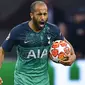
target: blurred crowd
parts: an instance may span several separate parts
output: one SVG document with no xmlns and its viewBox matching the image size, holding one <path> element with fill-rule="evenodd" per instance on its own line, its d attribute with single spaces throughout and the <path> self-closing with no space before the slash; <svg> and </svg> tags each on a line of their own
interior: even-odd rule
<svg viewBox="0 0 85 85">
<path fill-rule="evenodd" d="M 85 10 L 80 11 L 80 9 L 76 10 L 76 12 L 71 16 L 71 20 L 64 22 L 60 22 L 58 25 L 62 33 L 68 40 L 73 46 L 75 50 L 77 57 L 77 59 L 84 59 L 85 57 Z"/>
<path fill-rule="evenodd" d="M 72 15 L 72 17 L 71 15 L 72 21 L 67 24 L 67 25 L 68 31 L 67 29 L 68 33 L 68 39 L 72 44 L 73 45 L 78 59 L 81 58 L 85 58 L 85 8 L 79 8 L 76 10 L 75 11 Z"/>
</svg>

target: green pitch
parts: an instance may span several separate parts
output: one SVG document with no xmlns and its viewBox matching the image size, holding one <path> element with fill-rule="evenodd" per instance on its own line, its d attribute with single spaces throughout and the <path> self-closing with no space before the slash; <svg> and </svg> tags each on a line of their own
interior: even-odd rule
<svg viewBox="0 0 85 85">
<path fill-rule="evenodd" d="M 0 70 L 0 76 L 3 80 L 4 84 L 3 82 L 3 85 L 13 85 L 13 77 L 14 73 L 13 75 L 14 70 L 15 62 L 4 62 L 1 69 Z"/>
<path fill-rule="evenodd" d="M 0 68 L 0 76 L 3 80 L 3 85 L 14 85 L 13 82 L 14 78 L 14 74 L 15 62 L 14 61 L 10 62 L 6 61 L 3 63 L 1 70 Z M 49 65 L 49 69 L 50 81 L 51 85 L 55 85 L 53 83 L 53 68 L 50 66 Z"/>
</svg>

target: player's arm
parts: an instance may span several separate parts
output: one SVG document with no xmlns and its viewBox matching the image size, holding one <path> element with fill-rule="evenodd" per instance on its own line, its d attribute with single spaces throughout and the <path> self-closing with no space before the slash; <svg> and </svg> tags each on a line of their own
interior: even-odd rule
<svg viewBox="0 0 85 85">
<path fill-rule="evenodd" d="M 68 60 L 67 61 L 59 60 L 59 64 L 60 63 L 64 65 L 68 66 L 72 65 L 72 63 L 76 60 L 76 56 L 72 45 L 65 39 L 64 40 L 70 45 L 71 49 L 71 54 L 67 56 L 68 58 Z"/>
<path fill-rule="evenodd" d="M 0 68 L 1 68 L 4 58 L 4 51 L 2 47 L 0 47 Z"/>
<path fill-rule="evenodd" d="M 13 47 L 15 44 L 15 34 L 16 36 L 15 32 L 16 33 L 14 30 L 10 31 L 7 37 L 2 44 L 0 48 L 0 68 L 4 59 L 4 52 L 10 52 Z"/>
</svg>

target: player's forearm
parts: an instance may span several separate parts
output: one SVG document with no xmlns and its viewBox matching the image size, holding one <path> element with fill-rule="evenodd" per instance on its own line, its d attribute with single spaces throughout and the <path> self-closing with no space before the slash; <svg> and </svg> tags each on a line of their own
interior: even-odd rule
<svg viewBox="0 0 85 85">
<path fill-rule="evenodd" d="M 0 68 L 1 68 L 4 58 L 4 51 L 2 47 L 0 47 Z"/>
</svg>

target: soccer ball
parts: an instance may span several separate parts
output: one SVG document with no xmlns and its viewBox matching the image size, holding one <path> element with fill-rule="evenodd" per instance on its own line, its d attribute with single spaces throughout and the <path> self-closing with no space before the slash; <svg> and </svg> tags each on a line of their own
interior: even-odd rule
<svg viewBox="0 0 85 85">
<path fill-rule="evenodd" d="M 60 60 L 68 60 L 64 58 L 66 57 L 65 56 L 69 55 L 71 52 L 71 47 L 70 46 L 66 41 L 62 40 L 57 40 L 53 42 L 50 49 L 50 56 L 51 60 L 56 61 L 54 62 L 58 62 Z"/>
</svg>

